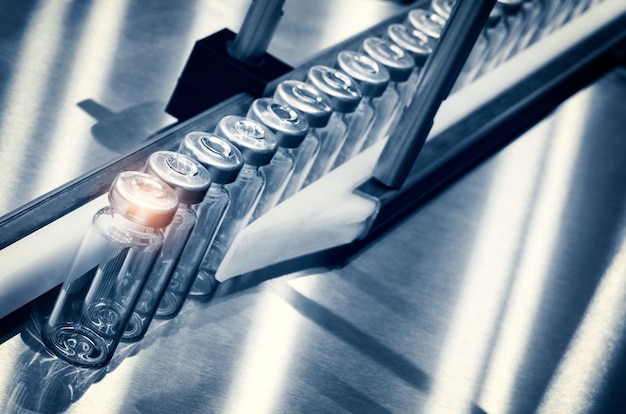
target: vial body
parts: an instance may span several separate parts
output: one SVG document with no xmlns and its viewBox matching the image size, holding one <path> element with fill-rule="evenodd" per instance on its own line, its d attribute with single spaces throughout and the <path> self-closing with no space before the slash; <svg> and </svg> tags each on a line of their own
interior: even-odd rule
<svg viewBox="0 0 626 414">
<path fill-rule="evenodd" d="M 204 290 L 212 291 L 214 287 L 214 281 L 201 279 L 198 270 L 203 258 L 216 235 L 217 230 L 219 229 L 230 201 L 230 194 L 223 184 L 214 183 L 208 191 L 203 202 L 194 206 L 197 216 L 197 221 L 182 252 L 161 299 L 154 318 L 160 319 L 170 319 L 179 313 L 194 282 Z M 204 286 L 209 283 L 209 287 Z"/>
<path fill-rule="evenodd" d="M 188 205 L 181 204 L 172 221 L 165 230 L 163 246 L 151 270 L 129 320 L 126 324 L 121 341 L 137 341 L 143 338 L 156 313 L 162 297 L 183 250 L 196 223 L 196 212 Z"/>
<path fill-rule="evenodd" d="M 276 153 L 269 164 L 260 168 L 265 175 L 266 183 L 265 187 L 253 214 L 251 220 L 253 221 L 264 214 L 271 209 L 277 204 L 285 189 L 293 173 L 295 164 L 295 149 L 279 147 Z"/>
<path fill-rule="evenodd" d="M 201 263 L 197 278 L 188 294 L 195 297 L 205 297 L 213 294 L 217 284 L 215 273 L 233 240 L 240 230 L 247 225 L 265 187 L 265 177 L 262 171 L 256 166 L 245 164 L 241 170 L 237 179 L 232 183 L 228 185 L 231 197 L 231 203 L 225 214 L 222 224 Z"/>
<path fill-rule="evenodd" d="M 345 115 L 349 126 L 344 143 L 340 150 L 333 167 L 335 168 L 341 165 L 359 153 L 363 147 L 366 139 L 375 123 L 375 110 L 372 101 L 378 98 L 364 97 L 356 110 L 352 113 Z"/>
<path fill-rule="evenodd" d="M 333 166 L 346 137 L 347 130 L 349 126 L 346 115 L 356 110 L 363 96 L 361 91 L 355 80 L 342 71 L 324 65 L 314 65 L 307 73 L 306 82 L 314 86 L 327 96 L 331 103 L 333 111 L 326 126 L 318 131 L 320 142 L 320 150 L 304 183 L 305 187 L 328 173 Z"/>
<path fill-rule="evenodd" d="M 348 128 L 346 114 L 342 112 L 333 112 L 331 117 L 327 126 L 319 130 L 318 133 L 320 140 L 320 149 L 308 175 L 304 182 L 305 187 L 329 172 L 335 161 L 338 155 L 342 145 L 345 139 Z"/>
<path fill-rule="evenodd" d="M 416 92 L 419 80 L 421 73 L 421 67 L 417 67 L 413 69 L 413 70 L 407 81 L 399 85 L 400 102 L 400 108 L 398 111 L 399 114 L 403 108 L 408 106 L 411 102 Z"/>
<path fill-rule="evenodd" d="M 332 114 L 332 101 L 319 88 L 304 82 L 293 80 L 286 80 L 279 83 L 274 92 L 273 98 L 278 102 L 288 105 L 295 110 L 308 121 L 309 130 L 302 143 L 295 151 L 294 171 L 281 197 L 281 201 L 291 196 L 301 189 L 319 153 L 321 142 L 319 134 L 319 130 L 327 125 Z"/>
<path fill-rule="evenodd" d="M 398 83 L 392 81 L 388 87 L 380 98 L 375 99 L 373 103 L 376 114 L 374 122 L 363 146 L 363 149 L 367 148 L 384 138 L 395 118 L 399 113 L 402 108 L 399 91 L 398 90 Z"/>
<path fill-rule="evenodd" d="M 498 54 L 494 67 L 496 67 L 510 58 L 514 53 L 517 44 L 523 33 L 528 16 L 531 8 L 529 3 L 522 2 L 515 13 L 508 17 L 508 34 L 501 45 L 501 49 Z"/>
<path fill-rule="evenodd" d="M 43 338 L 47 347 L 59 357 L 75 365 L 87 367 L 100 367 L 109 362 L 114 353 L 150 269 L 163 244 L 163 234 L 161 230 L 137 224 L 125 218 L 110 206 L 102 209 L 95 215 L 92 225 L 84 237 L 49 319 L 43 329 Z"/>
<path fill-rule="evenodd" d="M 279 200 L 280 202 L 290 197 L 301 189 L 319 152 L 320 146 L 320 142 L 317 128 L 312 128 L 300 146 L 295 151 L 294 169 L 290 179 L 285 187 Z"/>
<path fill-rule="evenodd" d="M 496 6 L 502 11 L 502 16 L 497 24 L 489 32 L 489 39 L 488 46 L 481 59 L 474 75 L 474 79 L 478 78 L 495 68 L 499 64 L 504 51 L 504 47 L 511 37 L 512 30 L 516 25 L 517 19 L 513 13 L 512 9 L 507 9 L 503 7 L 499 7 L 501 4 L 497 2 Z"/>
<path fill-rule="evenodd" d="M 277 151 L 268 163 L 260 167 L 266 179 L 265 187 L 254 211 L 251 220 L 255 220 L 273 208 L 278 202 L 284 190 L 294 171 L 296 152 L 306 137 L 309 130 L 309 124 L 305 117 L 300 114 L 289 105 L 273 98 L 266 97 L 257 99 L 251 104 L 246 117 L 256 121 L 269 129 L 277 140 L 278 146 Z"/>
</svg>

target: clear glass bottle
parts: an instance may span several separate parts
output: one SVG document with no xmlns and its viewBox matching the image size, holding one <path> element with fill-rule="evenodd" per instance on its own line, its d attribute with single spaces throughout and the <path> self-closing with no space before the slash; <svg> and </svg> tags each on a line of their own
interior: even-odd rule
<svg viewBox="0 0 626 414">
<path fill-rule="evenodd" d="M 575 8 L 576 4 L 579 0 L 561 0 L 556 2 L 557 6 L 550 9 L 550 18 L 545 21 L 544 25 L 541 29 L 540 38 L 552 32 L 565 24 L 572 18 L 572 14 Z"/>
<path fill-rule="evenodd" d="M 457 0 L 431 0 L 431 10 L 435 13 L 443 18 L 447 21 L 451 13 L 453 7 Z"/>
<path fill-rule="evenodd" d="M 166 184 L 156 178 L 141 172 L 128 171 L 120 173 L 115 179 L 108 194 L 110 205 L 98 211 L 77 252 L 51 314 L 42 331 L 44 343 L 58 357 L 75 365 L 85 367 L 100 367 L 109 362 L 115 351 L 142 287 L 163 242 L 163 229 L 172 221 L 178 206 L 177 194 Z"/>
<path fill-rule="evenodd" d="M 253 101 L 247 113 L 247 117 L 263 124 L 273 132 L 278 142 L 278 149 L 271 162 L 261 168 L 266 178 L 266 186 L 252 216 L 252 221 L 263 215 L 277 204 L 293 173 L 296 159 L 300 146 L 308 133 L 309 127 L 307 120 L 292 108 L 287 105 L 282 104 L 272 98 L 260 98 Z"/>
<path fill-rule="evenodd" d="M 439 39 L 447 20 L 438 14 L 424 9 L 419 8 L 409 11 L 405 23 L 408 27 L 414 28 L 430 37 L 436 41 Z"/>
<path fill-rule="evenodd" d="M 164 240 L 163 247 L 153 266 L 140 295 L 135 305 L 131 316 L 124 329 L 123 341 L 138 341 L 144 336 L 156 312 L 161 299 L 183 250 L 196 223 L 196 210 L 192 207 L 202 201 L 211 183 L 211 178 L 208 170 L 195 160 L 185 155 L 169 151 L 157 151 L 149 156 L 146 163 L 145 172 L 158 178 L 167 184 L 176 192 L 179 202 L 179 206 L 172 221 L 164 230 Z"/>
<path fill-rule="evenodd" d="M 367 37 L 362 41 L 361 48 L 363 52 L 388 70 L 390 78 L 390 82 L 383 94 L 375 103 L 376 117 L 366 141 L 364 148 L 368 147 L 384 138 L 389 132 L 391 127 L 396 124 L 396 119 L 400 114 L 404 107 L 404 103 L 400 98 L 402 91 L 402 86 L 409 78 L 415 66 L 413 58 L 403 49 L 391 41 L 376 37 Z"/>
<path fill-rule="evenodd" d="M 240 230 L 247 225 L 265 187 L 265 177 L 260 167 L 269 164 L 277 149 L 278 145 L 277 140 L 272 132 L 261 123 L 244 117 L 233 115 L 229 115 L 222 118 L 218 123 L 214 133 L 219 136 L 225 137 L 241 151 L 244 160 L 244 164 L 236 180 L 228 186 L 231 196 L 231 203 L 216 236 L 201 263 L 197 280 L 204 280 L 209 279 L 215 282 L 212 290 L 208 291 L 205 286 L 194 283 L 189 294 L 194 297 L 207 297 L 213 294 L 217 285 L 215 278 L 215 273 L 217 269 L 233 240 Z"/>
<path fill-rule="evenodd" d="M 319 152 L 320 144 L 319 131 L 327 125 L 332 114 L 332 104 L 327 96 L 314 86 L 297 80 L 286 80 L 279 83 L 275 90 L 273 97 L 276 101 L 291 107 L 307 119 L 310 128 L 308 133 L 298 150 L 295 161 L 294 171 L 283 192 L 280 201 L 289 197 L 301 189 Z"/>
<path fill-rule="evenodd" d="M 487 52 L 480 63 L 480 67 L 477 72 L 476 78 L 490 71 L 499 65 L 504 55 L 504 48 L 508 41 L 512 40 L 515 29 L 518 25 L 519 21 L 517 13 L 520 9 L 522 0 L 498 0 L 494 8 L 499 9 L 502 16 L 497 24 L 492 31 L 489 46 L 488 44 Z"/>
<path fill-rule="evenodd" d="M 544 28 L 548 25 L 553 15 L 553 10 L 559 7 L 559 2 L 551 0 L 532 0 L 532 10 L 530 13 L 522 33 L 516 43 L 515 51 L 520 51 L 526 48 L 539 39 Z"/>
<path fill-rule="evenodd" d="M 193 206 L 197 216 L 197 221 L 182 252 L 161 300 L 155 317 L 159 319 L 167 319 L 176 316 L 180 311 L 193 284 L 205 291 L 213 291 L 217 282 L 212 278 L 202 278 L 206 274 L 199 275 L 198 271 L 203 258 L 214 239 L 230 203 L 230 193 L 227 187 L 231 183 L 235 181 L 243 165 L 243 158 L 240 151 L 226 139 L 210 133 L 195 131 L 187 134 L 180 143 L 179 152 L 195 159 L 208 170 L 212 178 L 212 183 L 202 201 Z"/>
<path fill-rule="evenodd" d="M 385 34 L 385 38 L 399 46 L 412 56 L 415 65 L 408 79 L 400 87 L 400 98 L 404 107 L 409 105 L 415 94 L 421 70 L 429 56 L 431 55 L 435 45 L 435 41 L 431 38 L 418 30 L 399 23 L 395 23 L 388 26 Z"/>
<path fill-rule="evenodd" d="M 364 143 L 377 119 L 376 108 L 380 106 L 378 102 L 382 97 L 390 81 L 390 75 L 386 68 L 367 55 L 353 51 L 340 51 L 337 56 L 336 63 L 338 68 L 355 80 L 359 86 L 363 96 L 362 100 L 356 110 L 348 115 L 350 126 L 347 132 L 345 140 L 335 161 L 334 168 L 349 160 L 361 151 Z"/>
<path fill-rule="evenodd" d="M 346 137 L 349 126 L 348 114 L 355 111 L 362 97 L 360 89 L 354 80 L 342 71 L 324 65 L 315 65 L 308 70 L 306 81 L 319 89 L 330 98 L 334 111 L 327 126 L 319 131 L 320 143 L 320 150 L 317 156 L 309 174 L 305 180 L 304 187 L 328 173 L 332 168 Z"/>
<path fill-rule="evenodd" d="M 485 25 L 479 36 L 466 61 L 452 90 L 453 92 L 474 81 L 479 75 L 490 51 L 491 47 L 495 44 L 501 33 L 504 29 L 501 23 L 502 15 L 501 8 L 496 4 L 492 10 Z"/>
<path fill-rule="evenodd" d="M 502 44 L 495 63 L 494 67 L 499 65 L 509 59 L 514 54 L 517 45 L 525 30 L 528 19 L 532 17 L 532 13 L 533 6 L 531 1 L 523 0 L 499 0 L 501 2 L 509 28 L 509 32 Z"/>
</svg>

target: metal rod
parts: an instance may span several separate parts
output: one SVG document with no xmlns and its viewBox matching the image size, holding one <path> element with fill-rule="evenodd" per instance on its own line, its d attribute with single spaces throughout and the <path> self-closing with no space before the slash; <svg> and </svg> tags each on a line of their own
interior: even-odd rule
<svg viewBox="0 0 626 414">
<path fill-rule="evenodd" d="M 398 124 L 385 145 L 373 173 L 374 178 L 384 185 L 393 188 L 401 187 L 414 164 L 432 126 L 434 117 L 442 102 L 448 95 L 477 38 L 485 24 L 496 0 L 458 0 L 453 8 L 436 47 L 424 68 L 416 90 L 415 97 L 404 111 Z"/>
<path fill-rule="evenodd" d="M 249 8 L 238 34 L 230 45 L 228 51 L 231 56 L 243 62 L 251 64 L 261 63 L 262 58 L 266 51 L 272 38 L 279 21 L 283 14 L 282 7 L 286 0 L 253 0 Z"/>
</svg>

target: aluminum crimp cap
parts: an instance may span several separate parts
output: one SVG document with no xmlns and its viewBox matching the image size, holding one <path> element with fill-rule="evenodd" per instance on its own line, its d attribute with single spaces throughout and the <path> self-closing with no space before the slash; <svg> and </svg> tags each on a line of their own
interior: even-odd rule
<svg viewBox="0 0 626 414">
<path fill-rule="evenodd" d="M 450 16 L 452 9 L 457 0 L 432 0 L 431 5 L 433 11 L 446 20 L 448 20 Z"/>
<path fill-rule="evenodd" d="M 179 148 L 179 152 L 195 159 L 203 165 L 209 172 L 213 182 L 220 184 L 227 184 L 235 181 L 243 165 L 243 157 L 238 148 L 225 138 L 210 133 L 194 131 L 187 134 L 182 140 Z"/>
<path fill-rule="evenodd" d="M 389 73 L 385 67 L 370 57 L 362 53 L 351 51 L 340 51 L 337 56 L 337 67 L 341 70 L 357 81 L 363 96 L 376 97 L 381 96 L 389 83 L 390 77 Z"/>
<path fill-rule="evenodd" d="M 517 12 L 520 8 L 523 2 L 522 0 L 497 0 L 497 1 L 496 5 L 499 6 L 504 14 L 513 14 Z"/>
<path fill-rule="evenodd" d="M 403 82 L 408 79 L 415 65 L 413 58 L 403 49 L 393 42 L 377 37 L 368 37 L 362 41 L 362 51 L 366 54 L 386 68 L 389 73 L 391 82 Z"/>
<path fill-rule="evenodd" d="M 172 220 L 178 207 L 178 199 L 174 190 L 158 178 L 143 172 L 131 171 L 125 171 L 117 175 L 112 184 L 108 194 L 108 198 L 111 205 L 117 212 L 127 219 L 141 225 L 153 228 L 159 228 L 166 227 Z"/>
<path fill-rule="evenodd" d="M 333 111 L 331 100 L 316 87 L 301 81 L 293 80 L 286 80 L 279 83 L 274 93 L 273 97 L 276 101 L 287 105 L 300 112 L 307 120 L 311 128 L 324 128 L 328 123 Z"/>
<path fill-rule="evenodd" d="M 502 19 L 503 13 L 500 7 L 499 8 L 497 3 L 496 2 L 496 6 L 492 9 L 490 14 L 489 15 L 485 26 L 491 28 L 496 26 L 500 21 Z"/>
<path fill-rule="evenodd" d="M 439 39 L 444 26 L 446 22 L 446 20 L 437 14 L 423 9 L 412 9 L 407 15 L 406 24 L 418 30 L 434 39 Z"/>
<path fill-rule="evenodd" d="M 263 124 L 269 128 L 274 134 L 280 147 L 289 148 L 295 148 L 299 146 L 307 135 L 309 129 L 309 125 L 305 117 L 302 116 L 291 107 L 281 103 L 272 98 L 260 98 L 253 101 L 246 116 Z"/>
<path fill-rule="evenodd" d="M 423 66 L 428 58 L 432 53 L 436 42 L 430 37 L 418 30 L 399 23 L 388 25 L 386 36 L 393 42 L 409 53 L 414 59 L 416 66 Z"/>
<path fill-rule="evenodd" d="M 209 171 L 196 160 L 186 155 L 180 153 L 169 151 L 158 151 L 150 155 L 146 163 L 145 172 L 155 176 L 163 181 L 171 187 L 176 193 L 180 203 L 187 204 L 197 204 L 203 200 L 211 184 L 211 177 Z"/>
<path fill-rule="evenodd" d="M 358 106 L 362 97 L 361 90 L 355 81 L 342 71 L 323 65 L 314 65 L 308 70 L 306 81 L 319 89 L 329 97 L 332 103 L 333 109 L 338 112 L 349 113 L 354 111 Z"/>
<path fill-rule="evenodd" d="M 225 137 L 236 146 L 241 151 L 245 164 L 256 166 L 268 165 L 278 148 L 278 143 L 276 138 L 270 129 L 257 121 L 242 116 L 232 115 L 226 115 L 218 123 L 215 129 L 215 134 Z"/>
</svg>

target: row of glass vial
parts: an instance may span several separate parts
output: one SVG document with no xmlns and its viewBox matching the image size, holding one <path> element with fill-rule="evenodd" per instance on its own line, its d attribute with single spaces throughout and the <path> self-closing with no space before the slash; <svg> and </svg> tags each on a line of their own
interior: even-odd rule
<svg viewBox="0 0 626 414">
<path fill-rule="evenodd" d="M 143 337 L 153 317 L 170 318 L 179 312 L 199 272 L 214 270 L 213 265 L 225 251 L 230 239 L 249 219 L 265 186 L 265 178 L 259 168 L 269 163 L 278 149 L 276 136 L 264 125 L 251 119 L 237 116 L 225 116 L 218 124 L 214 134 L 199 132 L 190 133 L 183 140 L 178 152 L 161 151 L 153 154 L 147 160 L 145 172 L 126 171 L 116 177 L 108 194 L 109 206 L 98 211 L 74 259 L 53 310 L 42 332 L 45 343 L 54 354 L 75 365 L 93 367 L 102 366 L 109 362 L 120 340 L 135 341 Z M 213 292 L 216 281 L 205 278 L 212 286 L 198 285 L 197 295 L 205 288 Z"/>
<path fill-rule="evenodd" d="M 335 158 L 329 157 L 324 144 L 333 143 L 337 156 L 339 148 L 335 141 L 348 131 L 347 114 L 360 117 L 359 104 L 364 89 L 366 96 L 382 96 L 389 75 L 370 58 L 346 52 L 340 56 L 339 64 L 348 71 L 357 67 L 384 79 L 378 83 L 361 81 L 362 88 L 348 75 L 337 69 L 317 65 L 309 70 L 307 82 L 285 81 L 278 86 L 273 98 L 262 98 L 253 102 L 246 117 L 226 116 L 218 124 L 213 134 L 198 132 L 187 134 L 177 152 L 157 152 L 149 157 L 144 172 L 123 172 L 116 177 L 108 194 L 110 205 L 97 213 L 70 268 L 54 308 L 43 330 L 44 342 L 55 354 L 75 365 L 97 367 L 104 365 L 110 360 L 120 340 L 134 341 L 143 337 L 153 318 L 171 318 L 179 312 L 187 296 L 207 296 L 214 292 L 216 284 L 214 274 L 234 237 L 247 223 L 270 209 L 278 202 L 299 190 L 314 171 L 316 179 L 329 171 Z M 319 153 L 326 156 L 323 170 L 314 170 Z M 371 38 L 370 42 L 379 48 L 381 39 Z"/>
<path fill-rule="evenodd" d="M 384 136 L 413 96 L 420 69 L 432 51 L 445 23 L 445 7 L 434 0 L 432 8 L 443 16 L 421 9 L 411 10 L 405 23 L 389 25 L 384 38 L 368 37 L 357 51 L 343 51 L 338 54 L 335 67 L 315 66 L 309 69 L 305 82 L 289 80 L 280 83 L 272 98 L 259 98 L 250 107 L 247 117 L 227 116 L 221 120 L 213 134 L 198 132 L 185 136 L 178 153 L 160 152 L 149 157 L 145 173 L 127 172 L 116 177 L 109 193 L 110 206 L 98 212 L 82 244 L 44 331 L 45 342 L 59 356 L 78 365 L 101 366 L 109 360 L 119 340 L 138 340 L 144 335 L 153 317 L 170 318 L 179 312 L 187 295 L 208 297 L 216 288 L 215 272 L 235 236 L 243 227 L 304 186 L 314 181 Z"/>
<path fill-rule="evenodd" d="M 420 69 L 432 52 L 435 40 L 412 25 L 408 18 L 406 24 L 391 24 L 382 37 L 366 37 L 356 50 L 344 50 L 338 53 L 333 66 L 317 65 L 309 69 L 303 82 L 295 80 L 285 81 L 278 85 L 275 97 L 287 83 L 289 88 L 316 88 L 317 104 L 314 109 L 291 101 L 287 102 L 308 117 L 315 113 L 318 119 L 325 120 L 312 126 L 310 134 L 315 136 L 319 144 L 319 152 L 308 159 L 311 164 L 304 180 L 289 186 L 282 198 L 286 198 L 302 187 L 310 184 L 353 157 L 364 149 L 384 138 L 394 126 L 402 111 L 410 102 L 415 92 Z"/>
<path fill-rule="evenodd" d="M 484 29 L 478 39 L 465 65 L 453 90 L 461 88 L 499 65 L 518 53 L 586 11 L 603 0 L 498 0 Z M 439 18 L 443 22 L 449 18 L 453 6 L 456 0 L 432 0 L 430 10 L 435 20 Z"/>
</svg>

